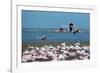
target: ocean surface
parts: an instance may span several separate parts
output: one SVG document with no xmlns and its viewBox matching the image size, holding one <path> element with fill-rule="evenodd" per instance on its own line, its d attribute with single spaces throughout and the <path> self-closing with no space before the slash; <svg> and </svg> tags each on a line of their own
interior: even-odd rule
<svg viewBox="0 0 100 73">
<path fill-rule="evenodd" d="M 42 40 L 40 38 L 43 36 L 47 36 L 48 37 L 48 41 L 70 41 L 83 42 L 89 42 L 90 38 L 90 33 L 88 32 L 81 32 L 74 34 L 71 32 L 49 32 L 43 31 L 45 32 L 41 31 L 22 31 L 22 41 L 27 42 L 37 42 L 38 40 L 38 42 Z"/>
</svg>

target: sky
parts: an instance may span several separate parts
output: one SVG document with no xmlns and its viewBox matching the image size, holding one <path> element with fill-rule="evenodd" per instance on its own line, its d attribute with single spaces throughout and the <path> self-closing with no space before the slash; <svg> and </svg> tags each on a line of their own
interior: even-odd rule
<svg viewBox="0 0 100 73">
<path fill-rule="evenodd" d="M 76 12 L 78 13 L 74 12 L 60 12 L 48 11 L 50 12 L 46 11 L 41 11 L 27 10 L 22 10 L 22 17 L 21 15 L 22 19 L 22 28 L 54 28 L 67 27 L 69 24 L 70 23 L 72 22 L 76 26 L 80 28 L 89 28 L 90 22 L 90 14 L 88 13 L 82 13 Z"/>
</svg>

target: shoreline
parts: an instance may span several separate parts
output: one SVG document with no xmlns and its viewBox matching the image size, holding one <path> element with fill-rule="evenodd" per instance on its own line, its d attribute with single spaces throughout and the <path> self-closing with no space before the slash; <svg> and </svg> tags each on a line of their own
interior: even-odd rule
<svg viewBox="0 0 100 73">
<path fill-rule="evenodd" d="M 40 41 L 38 42 L 22 42 L 22 53 L 26 48 L 27 50 L 28 45 L 36 47 L 42 47 L 46 45 L 46 46 L 50 46 L 51 45 L 55 47 L 61 44 L 62 43 L 64 42 L 62 41 L 51 41 L 53 42 L 49 41 L 43 41 L 45 42 Z M 89 41 L 86 41 L 82 42 L 78 42 L 82 45 L 79 46 L 89 46 L 90 44 L 90 42 Z M 78 43 L 74 41 L 75 42 L 72 41 L 68 42 L 70 41 L 65 41 L 65 44 L 68 46 L 73 45 L 73 47 L 75 43 Z"/>
</svg>

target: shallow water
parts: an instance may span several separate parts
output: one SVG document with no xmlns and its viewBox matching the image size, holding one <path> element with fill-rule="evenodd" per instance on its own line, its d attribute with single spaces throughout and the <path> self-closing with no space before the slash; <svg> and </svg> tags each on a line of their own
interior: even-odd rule
<svg viewBox="0 0 100 73">
<path fill-rule="evenodd" d="M 86 41 L 84 42 L 89 41 L 90 37 L 90 36 L 89 32 L 82 32 L 74 34 L 69 32 L 43 32 L 39 31 L 41 32 L 37 31 L 38 32 L 32 31 L 23 31 L 22 34 L 22 40 L 26 42 L 32 42 L 41 41 L 40 37 L 45 36 L 49 37 L 48 38 L 48 41 L 76 41 L 83 42 Z"/>
</svg>

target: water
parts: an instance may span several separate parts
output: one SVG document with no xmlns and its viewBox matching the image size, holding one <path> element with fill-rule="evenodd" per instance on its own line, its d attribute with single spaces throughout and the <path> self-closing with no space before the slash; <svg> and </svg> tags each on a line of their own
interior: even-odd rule
<svg viewBox="0 0 100 73">
<path fill-rule="evenodd" d="M 90 37 L 90 36 L 89 32 L 82 32 L 74 34 L 69 32 L 48 32 L 44 31 L 46 32 L 32 31 L 22 31 L 22 40 L 26 42 L 32 42 L 41 41 L 40 37 L 45 36 L 49 37 L 48 38 L 48 41 L 81 41 L 79 42 L 89 41 Z"/>
</svg>

